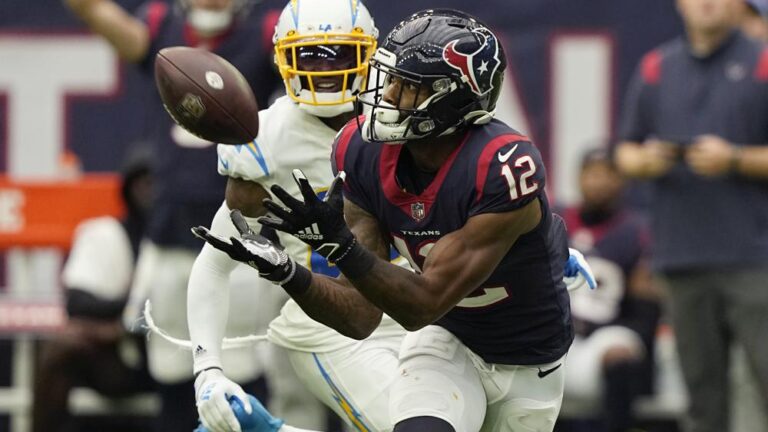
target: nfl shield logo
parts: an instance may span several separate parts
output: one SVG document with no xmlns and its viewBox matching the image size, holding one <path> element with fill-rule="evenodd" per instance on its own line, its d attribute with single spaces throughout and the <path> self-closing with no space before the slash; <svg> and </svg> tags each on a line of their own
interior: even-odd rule
<svg viewBox="0 0 768 432">
<path fill-rule="evenodd" d="M 187 92 L 179 103 L 177 110 L 179 115 L 184 118 L 196 122 L 206 113 L 206 108 L 199 96 L 188 93 Z"/>
<path fill-rule="evenodd" d="M 411 212 L 412 218 L 418 221 L 422 220 L 425 216 L 425 207 L 423 203 L 419 202 L 415 203 L 411 203 Z"/>
</svg>

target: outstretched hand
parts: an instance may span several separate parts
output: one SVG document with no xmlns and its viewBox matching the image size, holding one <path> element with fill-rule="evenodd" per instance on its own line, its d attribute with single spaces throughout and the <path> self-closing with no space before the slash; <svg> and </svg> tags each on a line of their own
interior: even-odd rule
<svg viewBox="0 0 768 432">
<path fill-rule="evenodd" d="M 240 235 L 240 239 L 233 237 L 226 239 L 214 233 L 202 225 L 191 229 L 194 235 L 204 240 L 215 248 L 225 253 L 234 260 L 245 263 L 258 270 L 260 275 L 266 279 L 278 283 L 282 283 L 291 278 L 295 270 L 295 263 L 284 251 L 264 236 L 253 232 L 239 210 L 231 210 L 230 217 Z"/>
<path fill-rule="evenodd" d="M 264 206 L 275 216 L 266 216 L 259 218 L 259 222 L 266 226 L 292 235 L 308 244 L 317 252 L 333 262 L 344 256 L 355 243 L 355 238 L 344 221 L 342 188 L 345 177 L 344 172 L 340 172 L 333 180 L 324 198 L 320 199 L 301 170 L 293 170 L 293 177 L 298 186 L 303 198 L 303 202 L 293 197 L 284 189 L 276 184 L 271 187 L 272 193 L 278 198 L 282 205 L 270 199 L 264 199 Z"/>
<path fill-rule="evenodd" d="M 581 252 L 573 248 L 569 248 L 569 256 L 564 269 L 564 277 L 563 279 L 569 292 L 580 288 L 586 286 L 593 290 L 597 288 L 597 282 L 590 266 Z"/>
</svg>

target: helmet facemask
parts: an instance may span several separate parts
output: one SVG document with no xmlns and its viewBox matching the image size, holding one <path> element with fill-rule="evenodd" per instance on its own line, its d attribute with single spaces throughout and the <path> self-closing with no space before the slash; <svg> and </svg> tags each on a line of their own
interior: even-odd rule
<svg viewBox="0 0 768 432">
<path fill-rule="evenodd" d="M 285 82 L 287 94 L 305 110 L 320 117 L 333 117 L 353 110 L 353 102 L 358 93 L 366 86 L 368 74 L 368 62 L 376 47 L 376 42 L 374 37 L 365 33 L 360 28 L 356 28 L 350 33 L 322 33 L 304 36 L 292 34 L 277 40 L 275 44 L 275 61 Z"/>
<path fill-rule="evenodd" d="M 394 55 L 380 48 L 370 62 L 371 78 L 376 85 L 358 96 L 358 114 L 366 114 L 362 123 L 358 115 L 358 124 L 366 141 L 399 144 L 405 141 L 422 139 L 451 134 L 466 123 L 466 120 L 473 118 L 470 114 L 478 110 L 477 100 L 472 97 L 467 85 L 455 77 L 447 75 L 429 75 L 415 74 L 394 66 Z M 383 99 L 384 95 L 394 79 L 400 83 L 399 94 L 397 98 L 398 106 L 394 106 Z M 426 97 L 423 101 L 418 101 L 418 96 Z"/>
</svg>

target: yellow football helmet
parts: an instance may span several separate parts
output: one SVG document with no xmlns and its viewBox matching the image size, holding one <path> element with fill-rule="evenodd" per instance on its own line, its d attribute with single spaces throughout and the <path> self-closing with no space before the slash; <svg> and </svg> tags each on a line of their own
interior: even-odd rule
<svg viewBox="0 0 768 432">
<path fill-rule="evenodd" d="M 367 8 L 358 0 L 291 0 L 282 12 L 277 23 L 274 36 L 275 62 L 284 81 L 287 94 L 305 110 L 319 117 L 331 117 L 353 110 L 353 103 L 357 94 L 366 88 L 369 60 L 376 48 L 377 29 Z"/>
</svg>

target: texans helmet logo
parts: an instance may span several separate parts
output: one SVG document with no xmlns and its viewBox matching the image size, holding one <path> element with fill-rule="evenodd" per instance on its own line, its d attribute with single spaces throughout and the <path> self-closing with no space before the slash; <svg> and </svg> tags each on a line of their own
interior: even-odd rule
<svg viewBox="0 0 768 432">
<path fill-rule="evenodd" d="M 474 93 L 482 95 L 494 88 L 492 78 L 501 62 L 498 57 L 499 49 L 499 43 L 495 36 L 486 28 L 478 28 L 471 31 L 477 34 L 481 42 L 480 47 L 471 53 L 463 53 L 457 50 L 457 46 L 461 40 L 458 39 L 450 41 L 443 49 L 443 59 L 450 66 L 460 72 Z"/>
</svg>

